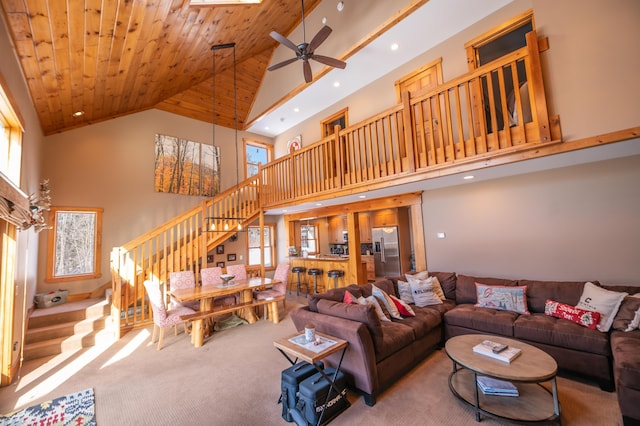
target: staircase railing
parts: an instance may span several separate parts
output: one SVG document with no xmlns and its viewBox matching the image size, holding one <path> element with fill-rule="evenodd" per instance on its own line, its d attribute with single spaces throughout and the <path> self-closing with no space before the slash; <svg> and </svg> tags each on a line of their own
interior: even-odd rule
<svg viewBox="0 0 640 426">
<path fill-rule="evenodd" d="M 144 280 L 154 280 L 164 285 L 165 291 L 171 271 L 193 270 L 198 281 L 200 268 L 207 265 L 207 252 L 233 235 L 236 229 L 220 232 L 203 232 L 208 217 L 228 217 L 243 218 L 242 225 L 246 227 L 258 217 L 261 211 L 258 190 L 260 186 L 259 176 L 255 176 L 217 195 L 212 199 L 204 200 L 201 206 L 192 209 L 123 245 L 112 249 L 111 256 L 112 282 L 112 316 L 117 329 L 121 331 L 134 326 L 147 324 L 152 321 L 151 312 L 145 299 Z"/>
</svg>

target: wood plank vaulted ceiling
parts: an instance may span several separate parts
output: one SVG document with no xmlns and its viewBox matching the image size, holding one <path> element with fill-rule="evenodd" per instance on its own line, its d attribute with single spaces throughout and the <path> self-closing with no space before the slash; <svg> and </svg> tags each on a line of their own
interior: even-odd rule
<svg viewBox="0 0 640 426">
<path fill-rule="evenodd" d="M 286 35 L 301 23 L 301 5 L 299 0 L 263 0 L 261 4 L 222 6 L 190 6 L 187 0 L 0 0 L 1 6 L 44 133 L 51 134 L 139 111 L 155 108 L 211 123 L 213 115 L 213 57 L 210 46 L 236 42 L 237 74 L 238 128 L 243 129 L 253 101 L 277 43 L 269 34 L 272 30 Z M 217 50 L 215 61 L 216 124 L 233 128 L 233 72 L 232 49 Z M 305 0 L 305 12 L 310 12 L 319 4 L 320 0 Z M 83 116 L 73 117 L 75 111 L 85 111 Z"/>
</svg>

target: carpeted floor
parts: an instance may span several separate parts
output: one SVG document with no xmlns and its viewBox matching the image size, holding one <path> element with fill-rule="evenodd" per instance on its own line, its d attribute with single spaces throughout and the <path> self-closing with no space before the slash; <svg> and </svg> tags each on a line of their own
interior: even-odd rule
<svg viewBox="0 0 640 426">
<path fill-rule="evenodd" d="M 283 425 L 281 406 L 277 404 L 280 388 L 280 372 L 290 364 L 273 346 L 273 340 L 295 332 L 289 316 L 285 313 L 280 324 L 262 321 L 252 325 L 243 325 L 215 333 L 198 350 L 189 344 L 189 336 L 167 332 L 164 348 L 159 352 L 150 342 L 151 327 L 130 332 L 110 347 L 94 347 L 74 354 L 24 363 L 19 381 L 0 390 L 0 413 L 5 413 L 87 387 L 94 387 L 97 425 L 101 426 L 206 424 L 211 425 Z M 477 425 L 472 410 L 456 400 L 448 388 L 447 380 L 452 365 L 444 351 L 437 351 L 381 395 L 375 407 L 366 407 L 362 398 L 350 392 L 351 406 L 330 424 L 337 425 L 365 424 L 369 426 L 396 424 L 445 425 Z M 563 424 L 613 426 L 622 424 L 615 393 L 603 392 L 594 384 L 559 378 L 558 382 Z M 287 312 L 299 305 L 293 300 L 287 302 Z M 489 419 L 482 419 L 482 425 L 503 424 Z"/>
</svg>

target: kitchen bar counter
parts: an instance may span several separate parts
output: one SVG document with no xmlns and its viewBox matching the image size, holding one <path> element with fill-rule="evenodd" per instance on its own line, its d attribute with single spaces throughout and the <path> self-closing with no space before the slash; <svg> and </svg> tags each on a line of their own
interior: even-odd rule
<svg viewBox="0 0 640 426">
<path fill-rule="evenodd" d="M 290 271 L 293 267 L 300 266 L 304 266 L 307 270 L 311 268 L 317 268 L 323 270 L 322 275 L 317 277 L 318 283 L 318 291 L 321 292 L 334 287 L 334 282 L 333 278 L 329 278 L 326 273 L 330 270 L 342 270 L 344 273 L 344 277 L 338 279 L 337 287 L 341 287 L 348 286 L 350 283 L 344 278 L 349 276 L 349 256 L 325 255 L 315 255 L 317 256 L 299 257 L 289 257 Z M 304 279 L 301 273 L 301 279 L 308 281 L 310 291 L 313 291 L 313 276 L 308 276 L 305 272 Z M 289 282 L 293 284 L 292 289 L 297 281 L 297 274 L 290 273 Z M 366 264 L 363 260 L 362 267 L 366 269 Z"/>
</svg>

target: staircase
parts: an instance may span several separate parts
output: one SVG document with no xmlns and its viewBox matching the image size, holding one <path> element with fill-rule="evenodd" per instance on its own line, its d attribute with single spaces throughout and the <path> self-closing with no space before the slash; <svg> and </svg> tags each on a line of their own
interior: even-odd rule
<svg viewBox="0 0 640 426">
<path fill-rule="evenodd" d="M 100 344 L 109 343 L 115 341 L 115 334 L 111 326 L 110 305 L 105 299 L 86 299 L 48 308 L 34 310 L 29 319 L 25 338 L 24 357 L 25 361 L 59 354 L 70 351 L 74 352 L 80 349 Z"/>
</svg>

